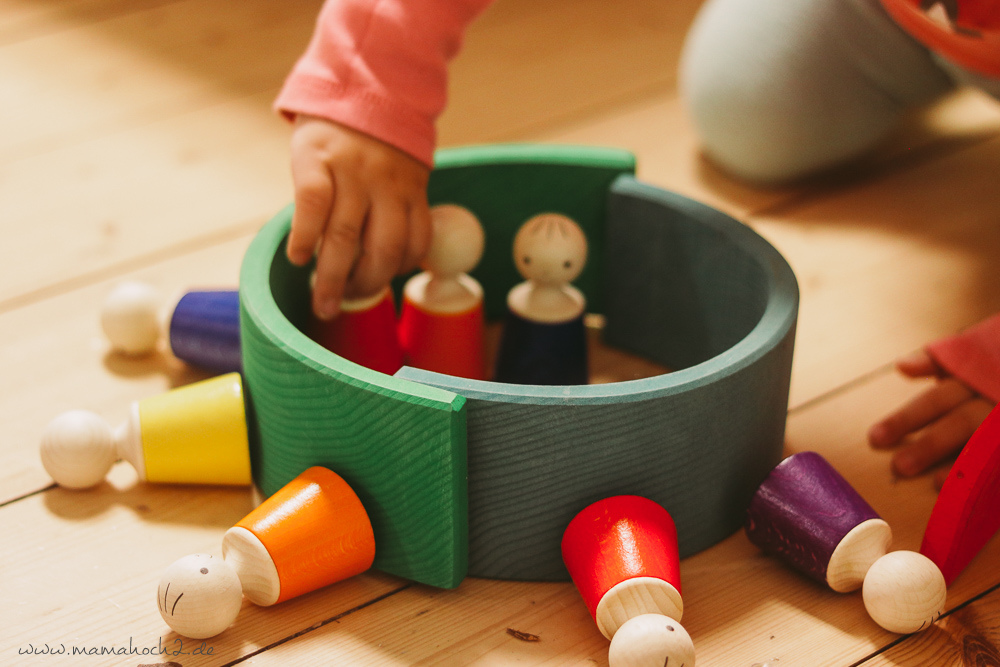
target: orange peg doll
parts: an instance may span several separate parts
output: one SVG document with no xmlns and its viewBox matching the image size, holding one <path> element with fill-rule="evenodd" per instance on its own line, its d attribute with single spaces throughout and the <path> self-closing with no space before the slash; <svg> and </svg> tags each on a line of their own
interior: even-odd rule
<svg viewBox="0 0 1000 667">
<path fill-rule="evenodd" d="M 373 563 L 375 551 L 374 535 L 368 515 L 354 491 L 342 478 L 326 468 L 312 467 L 303 472 L 225 533 L 222 545 L 223 558 L 209 562 L 211 556 L 196 554 L 181 559 L 169 567 L 159 585 L 158 604 L 163 620 L 179 634 L 194 638 L 207 638 L 220 633 L 232 624 L 241 609 L 233 600 L 245 598 L 258 605 L 270 606 L 348 578 L 367 570 Z"/>
</svg>

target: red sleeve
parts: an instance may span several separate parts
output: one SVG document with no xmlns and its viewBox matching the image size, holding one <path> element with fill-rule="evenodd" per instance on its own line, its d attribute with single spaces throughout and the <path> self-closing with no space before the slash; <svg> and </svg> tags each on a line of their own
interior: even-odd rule
<svg viewBox="0 0 1000 667">
<path fill-rule="evenodd" d="M 1000 313 L 987 319 L 957 335 L 934 342 L 925 348 L 938 365 L 978 393 L 995 402 L 1000 402 Z"/>
<path fill-rule="evenodd" d="M 320 13 L 315 31 L 307 50 L 294 67 L 275 103 L 276 109 L 290 119 L 299 113 L 327 118 L 366 133 L 397 147 L 432 167 L 436 141 L 435 122 L 446 103 L 448 62 L 458 53 L 466 27 L 493 0 L 327 0 Z"/>
</svg>

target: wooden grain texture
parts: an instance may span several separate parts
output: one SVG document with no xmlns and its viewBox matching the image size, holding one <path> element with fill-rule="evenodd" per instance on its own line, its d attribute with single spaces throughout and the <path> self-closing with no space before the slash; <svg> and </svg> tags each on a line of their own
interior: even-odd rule
<svg viewBox="0 0 1000 667">
<path fill-rule="evenodd" d="M 822 196 L 789 211 L 750 218 L 749 223 L 789 258 L 803 291 L 797 346 L 801 353 L 792 385 L 792 405 L 818 395 L 823 387 L 838 386 L 936 338 L 952 334 L 1000 310 L 1000 275 L 993 268 L 1000 259 L 1000 234 L 995 233 L 1000 211 L 993 174 L 1000 172 L 1000 138 L 854 187 L 849 197 Z M 830 358 L 841 359 L 840 363 L 828 364 Z"/>
<path fill-rule="evenodd" d="M 0 182 L 0 208 L 7 224 L 19 223 L 18 244 L 6 244 L 0 251 L 8 271 L 0 289 L 0 309 L 6 310 L 65 290 L 75 278 L 119 276 L 167 255 L 189 252 L 253 231 L 289 200 L 289 188 L 286 162 L 287 138 L 273 131 L 271 116 L 264 110 L 254 111 L 238 101 L 136 128 L 18 160 L 2 167 L 5 177 Z M 186 201 L 203 201 L 204 205 L 183 209 L 178 203 Z M 168 188 L 163 183 L 164 173 L 173 174 Z M 66 232 L 53 235 L 54 224 Z"/>
<path fill-rule="evenodd" d="M 8 132 L 0 143 L 17 151 L 0 155 L 0 227 L 9 241 L 0 250 L 0 513 L 4 603 L 0 611 L 0 664 L 121 666 L 119 658 L 18 657 L 14 646 L 67 640 L 91 646 L 171 636 L 159 620 L 151 593 L 168 562 L 193 551 L 218 549 L 218 535 L 250 506 L 243 492 L 132 486 L 131 472 L 119 465 L 95 498 L 54 490 L 7 503 L 50 484 L 37 462 L 37 438 L 48 419 L 66 408 L 88 407 L 117 423 L 131 401 L 201 377 L 163 355 L 137 362 L 108 355 L 95 320 L 100 301 L 119 277 L 146 278 L 165 290 L 234 285 L 241 256 L 253 232 L 290 199 L 286 127 L 268 109 L 281 77 L 308 37 L 320 0 L 216 2 L 193 0 L 0 0 L 0 115 Z M 839 176 L 776 191 L 755 191 L 727 178 L 704 161 L 671 79 L 681 35 L 699 0 L 601 2 L 500 0 L 473 27 L 453 71 L 450 109 L 439 126 L 445 144 L 509 140 L 614 146 L 635 152 L 641 177 L 748 219 L 789 258 L 802 280 L 803 305 L 793 378 L 788 450 L 820 449 L 893 526 L 899 547 L 916 548 L 935 495 L 930 479 L 893 480 L 885 453 L 870 453 L 863 442 L 868 425 L 927 385 L 901 381 L 885 369 L 893 357 L 936 336 L 956 331 L 995 310 L 996 200 L 982 175 L 996 172 L 1000 104 L 967 91 L 914 118 L 868 160 Z M 571 586 L 469 580 L 445 593 L 368 573 L 269 610 L 243 609 L 238 630 L 220 636 L 214 658 L 156 658 L 197 665 L 244 664 L 606 664 L 607 646 Z M 744 667 L 779 657 L 778 665 L 984 665 L 998 663 L 996 539 L 949 591 L 949 608 L 993 590 L 920 635 L 902 641 L 872 624 L 855 598 L 816 589 L 736 536 L 683 564 L 686 614 L 701 664 Z M 618 357 L 601 357 L 613 377 Z M 262 34 L 279 36 L 264 47 Z"/>
<path fill-rule="evenodd" d="M 869 656 L 899 638 L 881 629 L 867 616 L 859 593 L 839 594 L 794 572 L 790 568 L 761 553 L 740 535 L 682 564 L 685 606 L 684 624 L 696 643 L 699 663 L 740 667 L 777 658 L 777 665 L 850 665 Z M 787 452 L 818 450 L 894 529 L 893 549 L 916 549 L 936 496 L 930 476 L 910 480 L 894 480 L 886 453 L 869 450 L 865 442 L 865 430 L 876 418 L 914 392 L 913 385 L 885 371 L 856 384 L 852 389 L 792 413 L 788 423 Z M 1000 541 L 992 541 L 981 561 L 976 562 L 948 591 L 947 609 L 954 608 L 1000 580 L 990 559 L 1000 558 Z M 801 621 L 802 636 L 795 636 Z M 737 587 L 725 582 L 740 581 Z"/>
<path fill-rule="evenodd" d="M 928 665 L 943 667 L 986 667 L 1000 664 L 1000 587 L 994 586 L 973 600 L 952 610 L 932 628 L 924 632 L 904 638 L 890 646 L 883 652 L 861 663 L 866 667 L 878 667 L 891 665 L 897 667 L 914 667 Z"/>
</svg>

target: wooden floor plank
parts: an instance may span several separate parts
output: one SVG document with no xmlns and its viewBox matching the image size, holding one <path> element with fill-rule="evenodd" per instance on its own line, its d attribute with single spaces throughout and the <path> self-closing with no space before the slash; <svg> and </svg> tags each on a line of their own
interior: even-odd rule
<svg viewBox="0 0 1000 667">
<path fill-rule="evenodd" d="M 849 192 L 822 198 L 775 217 L 751 217 L 750 224 L 784 253 L 796 273 L 802 294 L 791 402 L 794 406 L 858 377 L 934 339 L 957 332 L 1000 310 L 1000 235 L 996 224 L 1000 217 L 995 174 L 1000 172 L 1000 137 L 971 148 L 852 188 Z"/>
<path fill-rule="evenodd" d="M 9 665 L 128 665 L 173 661 L 186 665 L 220 665 L 246 656 L 309 627 L 409 585 L 403 581 L 380 574 L 365 574 L 316 595 L 306 595 L 282 606 L 277 614 L 246 602 L 239 618 L 240 628 L 207 641 L 212 655 L 173 655 L 173 650 L 191 651 L 203 642 L 179 637 L 164 624 L 156 606 L 156 590 L 163 571 L 176 559 L 191 553 L 208 553 L 220 558 L 222 533 L 252 508 L 249 489 L 210 489 L 136 484 L 134 473 L 119 465 L 109 483 L 87 493 L 56 489 L 3 507 L 0 523 L 6 534 L 18 536 L 0 543 L 6 604 L 0 606 L 0 660 Z M 120 649 L 130 647 L 162 647 L 170 652 L 147 659 L 72 655 L 72 647 Z M 67 646 L 66 655 L 24 655 L 26 651 L 46 646 Z"/>
<path fill-rule="evenodd" d="M 701 155 L 698 137 L 693 122 L 676 91 L 672 90 L 566 126 L 536 135 L 535 140 L 559 143 L 608 145 L 632 151 L 637 157 L 639 178 L 719 208 L 740 219 L 807 206 L 815 199 L 826 199 L 851 190 L 869 179 L 907 169 L 909 165 L 957 152 L 1000 136 L 1000 105 L 983 94 L 972 90 L 963 90 L 906 119 L 895 133 L 878 150 L 839 173 L 781 187 L 757 188 L 729 177 Z"/>
<path fill-rule="evenodd" d="M 115 467 L 109 483 L 85 494 L 52 489 L 37 459 L 37 441 L 48 419 L 70 407 L 92 408 L 114 422 L 123 419 L 130 401 L 200 377 L 163 355 L 135 362 L 108 355 L 96 321 L 99 302 L 119 277 L 143 278 L 169 293 L 200 286 L 231 286 L 252 231 L 291 197 L 287 168 L 288 129 L 269 109 L 278 84 L 307 39 L 320 1 L 226 3 L 219 0 L 0 0 L 0 120 L 19 130 L 0 137 L 0 226 L 14 242 L 0 246 L 0 512 L 0 578 L 7 602 L 0 607 L 0 664 L 121 665 L 121 659 L 17 655 L 17 649 L 57 643 L 77 646 L 176 645 L 152 601 L 159 576 L 172 559 L 197 550 L 218 553 L 221 533 L 250 508 L 248 491 L 138 485 L 125 463 Z M 625 146 L 639 154 L 640 176 L 745 218 L 791 259 L 803 291 L 787 451 L 818 450 L 827 456 L 894 527 L 897 548 L 916 548 L 936 495 L 929 479 L 893 480 L 886 453 L 870 452 L 863 443 L 867 426 L 925 385 L 904 381 L 884 368 L 894 356 L 1000 309 L 1000 241 L 995 176 L 1000 170 L 1000 114 L 995 103 L 968 92 L 914 118 L 856 173 L 779 191 L 756 191 L 731 181 L 701 159 L 694 130 L 675 94 L 674 70 L 681 37 L 700 1 L 603 3 L 598 0 L 499 0 L 472 28 L 452 72 L 452 105 L 440 123 L 442 144 L 526 139 Z M 214 656 L 174 658 L 186 667 L 247 659 L 244 664 L 606 664 L 607 647 L 571 585 L 467 580 L 456 591 L 438 591 L 378 574 L 367 574 L 272 609 L 245 606 L 235 627 L 209 642 Z M 697 645 L 700 664 L 742 667 L 777 659 L 777 665 L 847 665 L 877 653 L 867 664 L 961 664 L 959 657 L 991 665 L 999 638 L 996 592 L 961 606 L 999 583 L 1000 542 L 994 539 L 948 592 L 950 615 L 929 632 L 901 642 L 869 621 L 858 594 L 838 595 L 814 585 L 758 552 L 741 533 L 682 563 L 687 626 Z M 537 642 L 515 638 L 508 629 L 537 636 Z"/>
<path fill-rule="evenodd" d="M 0 46 L 72 29 L 80 25 L 105 20 L 130 12 L 171 3 L 180 0 L 50 0 L 41 2 L 32 0 L 1 0 L 0 5 L 0 16 L 4 16 L 0 27 Z"/>
<path fill-rule="evenodd" d="M 3 168 L 4 178 L 0 179 L 0 214 L 6 225 L 15 226 L 17 242 L 0 246 L 0 301 L 6 301 L 87 274 L 227 230 L 259 226 L 289 201 L 291 189 L 287 158 L 287 128 L 277 124 L 265 106 L 269 93 L 245 100 L 236 100 L 202 112 L 189 114 L 19 161 L 15 167 Z"/>
<path fill-rule="evenodd" d="M 643 0 L 612 4 L 598 0 L 561 0 L 539 3 L 532 0 L 499 0 L 469 28 L 463 51 L 451 66 L 450 103 L 439 124 L 442 145 L 523 140 L 561 125 L 602 114 L 615 107 L 673 90 L 683 37 L 702 0 L 686 0 L 667 3 Z"/>
<path fill-rule="evenodd" d="M 303 46 L 314 19 L 312 12 L 287 10 L 283 5 L 258 0 L 235 4 L 211 0 L 187 0 L 127 13 L 107 20 L 0 47 L 0 76 L 4 81 L 4 104 L 0 106 L 0 123 L 19 130 L 0 136 L 0 164 L 34 155 L 174 115 L 277 88 Z"/>
<path fill-rule="evenodd" d="M 995 587 L 977 599 L 952 611 L 928 631 L 905 638 L 884 652 L 862 663 L 866 667 L 922 667 L 929 664 L 938 667 L 960 667 L 1000 665 L 1000 590 Z"/>
</svg>

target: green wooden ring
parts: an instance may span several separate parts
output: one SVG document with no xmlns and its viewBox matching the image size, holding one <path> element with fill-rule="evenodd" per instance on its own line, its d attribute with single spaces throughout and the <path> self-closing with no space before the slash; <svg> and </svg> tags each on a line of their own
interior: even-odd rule
<svg viewBox="0 0 1000 667">
<path fill-rule="evenodd" d="M 405 367 L 392 378 L 355 366 L 313 344 L 296 326 L 308 307 L 308 271 L 289 266 L 282 246 L 291 215 L 287 209 L 266 226 L 248 251 L 241 276 L 244 364 L 251 405 L 255 479 L 268 494 L 309 465 L 328 465 L 356 488 L 373 518 L 378 548 L 376 567 L 437 586 L 455 586 L 466 571 L 475 576 L 530 580 L 566 580 L 559 549 L 562 532 L 574 514 L 591 502 L 616 494 L 641 494 L 665 506 L 677 524 L 682 557 L 708 547 L 739 529 L 752 492 L 781 457 L 798 299 L 796 279 L 780 254 L 752 230 L 712 208 L 633 180 L 631 156 L 614 151 L 529 146 L 464 149 L 440 152 L 429 190 L 430 202 L 464 204 L 479 216 L 487 232 L 487 252 L 475 275 L 485 285 L 488 314 L 500 314 L 507 290 L 519 279 L 510 260 L 510 240 L 520 223 L 538 211 L 558 211 L 580 220 L 591 242 L 591 265 L 578 282 L 593 310 L 606 315 L 605 340 L 679 370 L 656 377 L 607 385 L 540 387 L 471 381 Z"/>
</svg>

